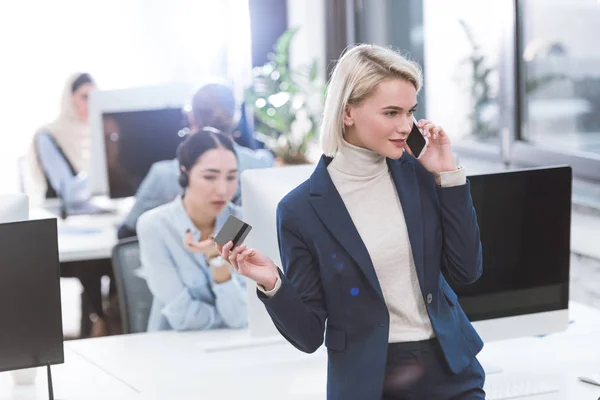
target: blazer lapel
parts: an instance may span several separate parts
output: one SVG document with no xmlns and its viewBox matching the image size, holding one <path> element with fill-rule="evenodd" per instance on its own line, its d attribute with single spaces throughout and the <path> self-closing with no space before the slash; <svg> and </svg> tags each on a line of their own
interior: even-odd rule
<svg viewBox="0 0 600 400">
<path fill-rule="evenodd" d="M 388 163 L 400 200 L 408 232 L 411 247 L 418 277 L 421 285 L 425 282 L 424 253 L 424 244 L 423 221 L 421 202 L 418 182 L 414 166 L 409 162 L 396 161 L 388 159 Z"/>
<path fill-rule="evenodd" d="M 365 246 L 347 210 L 347 209 L 327 171 L 327 166 L 331 159 L 323 156 L 310 179 L 311 194 L 310 202 L 320 219 L 335 238 L 350 255 L 362 270 L 369 282 L 381 298 L 383 298 L 383 294 L 376 275 L 371 259 Z"/>
</svg>

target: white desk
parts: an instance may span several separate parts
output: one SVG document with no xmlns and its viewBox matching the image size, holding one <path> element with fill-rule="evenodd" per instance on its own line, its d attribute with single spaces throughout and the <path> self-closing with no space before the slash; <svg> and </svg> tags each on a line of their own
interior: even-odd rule
<svg viewBox="0 0 600 400">
<path fill-rule="evenodd" d="M 125 383 L 105 372 L 72 351 L 65 349 L 65 364 L 52 366 L 52 379 L 55 399 L 66 400 L 79 400 L 83 399 L 94 400 L 119 399 L 133 399 L 140 398 L 140 393 Z M 37 375 L 34 385 L 18 386 L 14 384 L 11 372 L 0 372 L 0 400 L 48 400 L 46 367 L 37 368 Z"/>
<path fill-rule="evenodd" d="M 206 352 L 205 347 L 215 343 L 231 343 L 247 336 L 247 331 L 207 331 L 185 333 L 167 332 L 120 336 L 67 342 L 66 346 L 135 388 L 146 398 L 166 398 L 189 399 L 201 398 L 238 399 L 325 399 L 326 353 L 322 348 L 312 355 L 303 354 L 284 341 L 266 346 Z M 491 361 L 505 370 L 501 373 L 488 376 L 489 381 L 520 374 L 539 374 L 552 377 L 561 384 L 561 393 L 535 397 L 540 400 L 573 399 L 597 399 L 600 395 L 600 388 L 577 381 L 578 374 L 600 370 L 600 311 L 573 302 L 571 306 L 571 320 L 575 321 L 566 332 L 539 338 L 528 338 L 488 343 L 481 355 L 482 359 Z"/>
<path fill-rule="evenodd" d="M 118 226 L 123 220 L 130 203 L 124 201 L 117 204 L 118 211 L 110 214 L 88 215 L 70 216 L 65 220 L 57 219 L 59 251 L 59 262 L 81 261 L 111 258 L 113 248 L 117 241 L 117 232 Z M 57 216 L 44 208 L 31 208 L 30 213 L 30 219 L 56 218 Z"/>
<path fill-rule="evenodd" d="M 209 352 L 203 348 L 208 344 L 240 340 L 247 335 L 247 331 L 209 331 L 184 333 L 168 332 L 128 335 L 68 342 L 68 347 L 143 393 L 144 398 L 162 399 L 166 398 L 181 399 L 274 399 L 307 400 L 325 399 L 326 353 L 321 350 L 311 356 L 300 352 L 286 342 L 259 347 Z"/>
</svg>

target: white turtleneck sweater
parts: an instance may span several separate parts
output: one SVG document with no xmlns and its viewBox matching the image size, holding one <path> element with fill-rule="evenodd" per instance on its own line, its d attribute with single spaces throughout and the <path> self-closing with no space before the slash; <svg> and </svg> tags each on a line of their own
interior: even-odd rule
<svg viewBox="0 0 600 400">
<path fill-rule="evenodd" d="M 390 317 L 389 343 L 426 340 L 435 337 L 429 318 L 419 284 L 401 203 L 385 158 L 372 151 L 345 143 L 328 166 L 328 171 L 369 254 L 379 282 Z M 460 168 L 456 171 L 441 174 L 441 186 L 448 187 L 467 183 L 464 169 Z M 274 295 L 281 285 L 279 279 L 274 289 L 265 293 L 270 296 Z"/>
</svg>

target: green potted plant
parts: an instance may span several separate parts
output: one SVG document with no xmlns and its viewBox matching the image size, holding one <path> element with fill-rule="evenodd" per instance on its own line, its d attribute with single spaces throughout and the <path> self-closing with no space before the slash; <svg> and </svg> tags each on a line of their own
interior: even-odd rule
<svg viewBox="0 0 600 400">
<path fill-rule="evenodd" d="M 253 69 L 253 83 L 245 92 L 245 99 L 247 104 L 252 107 L 256 121 L 255 126 L 257 138 L 262 141 L 276 154 L 279 163 L 288 165 L 308 163 L 307 154 L 316 136 L 322 110 L 324 88 L 318 78 L 318 65 L 315 59 L 310 65 L 292 69 L 289 65 L 289 52 L 291 43 L 300 28 L 295 27 L 287 30 L 278 39 L 272 52 L 268 54 L 269 61 L 263 65 Z"/>
</svg>

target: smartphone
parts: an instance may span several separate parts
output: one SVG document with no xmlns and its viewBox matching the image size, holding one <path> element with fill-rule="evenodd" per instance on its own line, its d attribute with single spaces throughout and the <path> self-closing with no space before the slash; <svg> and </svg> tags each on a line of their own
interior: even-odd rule
<svg viewBox="0 0 600 400">
<path fill-rule="evenodd" d="M 229 241 L 233 241 L 233 248 L 241 244 L 252 229 L 250 225 L 246 223 L 232 215 L 230 215 L 227 220 L 223 226 L 219 231 L 213 240 L 219 245 L 223 246 L 229 242 Z"/>
<path fill-rule="evenodd" d="M 416 158 L 420 159 L 425 152 L 428 146 L 429 142 L 427 138 L 423 136 L 422 131 L 417 126 L 417 120 L 413 115 L 413 124 L 411 132 L 408 137 L 406 143 Z"/>
</svg>

